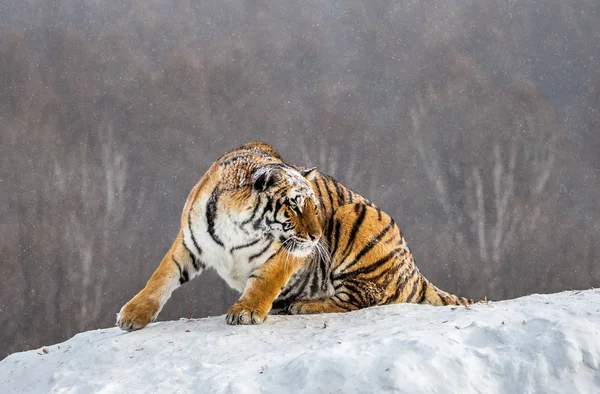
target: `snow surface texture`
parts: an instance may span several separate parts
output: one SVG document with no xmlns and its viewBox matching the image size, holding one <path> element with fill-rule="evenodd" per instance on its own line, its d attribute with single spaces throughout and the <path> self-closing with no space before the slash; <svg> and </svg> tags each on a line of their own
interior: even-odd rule
<svg viewBox="0 0 600 394">
<path fill-rule="evenodd" d="M 209 318 L 155 323 L 140 331 L 126 333 L 117 328 L 102 329 L 79 334 L 64 343 L 12 355 L 0 362 L 0 392 L 139 393 L 201 392 L 214 393 L 294 392 L 317 393 L 377 392 L 500 393 L 600 393 L 600 289 L 545 295 L 534 295 L 513 300 L 474 305 L 470 308 L 402 304 L 371 308 L 345 314 L 301 316 L 270 316 L 261 326 L 227 326 L 223 316 Z"/>
</svg>

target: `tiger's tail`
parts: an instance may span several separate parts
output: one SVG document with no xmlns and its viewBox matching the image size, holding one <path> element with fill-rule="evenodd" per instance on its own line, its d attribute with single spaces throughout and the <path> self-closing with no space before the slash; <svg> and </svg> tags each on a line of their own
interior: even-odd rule
<svg viewBox="0 0 600 394">
<path fill-rule="evenodd" d="M 475 303 L 475 300 L 455 295 L 447 292 L 440 289 L 434 285 L 421 275 L 420 274 L 420 279 L 422 282 L 422 286 L 425 286 L 425 295 L 421 299 L 419 303 L 432 305 L 436 306 L 453 305 L 458 305 L 467 306 Z"/>
</svg>

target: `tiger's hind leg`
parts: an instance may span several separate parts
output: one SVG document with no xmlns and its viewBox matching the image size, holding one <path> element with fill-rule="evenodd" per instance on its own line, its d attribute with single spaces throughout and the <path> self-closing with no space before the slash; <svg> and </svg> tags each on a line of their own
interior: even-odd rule
<svg viewBox="0 0 600 394">
<path fill-rule="evenodd" d="M 302 300 L 293 302 L 287 309 L 287 312 L 291 314 L 307 314 L 330 313 L 341 313 L 359 309 L 359 307 L 349 302 L 343 301 L 338 294 L 326 299 L 308 300 Z"/>
<path fill-rule="evenodd" d="M 339 313 L 351 311 L 367 307 L 384 304 L 390 298 L 386 295 L 389 287 L 370 280 L 360 280 L 358 277 L 346 280 L 336 288 L 336 292 L 333 296 L 324 299 L 306 300 L 299 300 L 291 303 L 287 310 L 291 314 Z"/>
<path fill-rule="evenodd" d="M 356 203 L 339 207 L 333 217 L 332 222 L 326 235 L 331 246 L 331 279 L 333 286 L 333 295 L 326 299 L 300 300 L 294 302 L 287 308 L 290 314 L 301 314 L 345 312 L 367 307 L 389 303 L 394 297 L 398 281 L 413 266 L 411 260 L 401 258 L 408 250 L 398 228 L 390 217 L 374 206 L 363 203 Z"/>
</svg>

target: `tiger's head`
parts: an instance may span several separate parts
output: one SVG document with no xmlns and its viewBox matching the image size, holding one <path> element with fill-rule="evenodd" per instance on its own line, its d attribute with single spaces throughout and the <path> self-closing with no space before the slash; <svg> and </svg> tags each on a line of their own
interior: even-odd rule
<svg viewBox="0 0 600 394">
<path fill-rule="evenodd" d="M 281 163 L 260 167 L 254 171 L 252 180 L 253 190 L 258 193 L 260 199 L 264 204 L 264 213 L 262 218 L 261 227 L 267 230 L 271 236 L 279 240 L 289 252 L 299 257 L 307 257 L 318 244 L 322 234 L 322 229 L 318 218 L 319 202 L 310 184 L 316 173 L 315 168 L 299 170 Z"/>
</svg>

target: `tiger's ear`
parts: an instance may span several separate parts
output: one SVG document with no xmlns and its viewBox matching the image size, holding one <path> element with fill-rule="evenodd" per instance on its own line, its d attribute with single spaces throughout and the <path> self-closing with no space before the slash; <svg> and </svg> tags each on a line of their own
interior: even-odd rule
<svg viewBox="0 0 600 394">
<path fill-rule="evenodd" d="M 253 189 L 262 192 L 268 189 L 279 182 L 281 180 L 282 174 L 278 169 L 265 167 L 261 167 L 256 170 L 255 171 L 252 178 Z"/>
<path fill-rule="evenodd" d="M 301 175 L 307 179 L 308 181 L 312 181 L 314 178 L 317 172 L 316 169 L 316 167 L 312 167 L 314 168 L 304 169 L 300 171 Z"/>
</svg>

